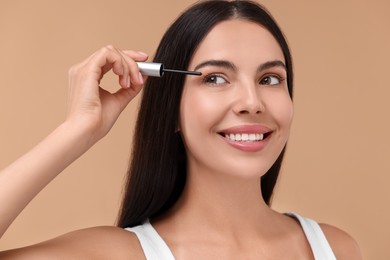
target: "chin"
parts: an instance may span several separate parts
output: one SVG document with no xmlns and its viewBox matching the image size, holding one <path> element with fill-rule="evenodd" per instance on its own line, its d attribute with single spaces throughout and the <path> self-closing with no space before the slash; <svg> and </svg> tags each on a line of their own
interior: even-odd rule
<svg viewBox="0 0 390 260">
<path fill-rule="evenodd" d="M 228 176 L 239 179 L 246 180 L 251 180 L 258 181 L 262 176 L 266 174 L 268 170 L 272 167 L 272 164 L 260 165 L 259 164 L 257 160 L 257 164 L 251 165 L 247 162 L 245 164 L 241 163 L 233 165 L 231 164 L 224 164 L 224 167 L 219 169 L 218 171 L 223 175 Z"/>
</svg>

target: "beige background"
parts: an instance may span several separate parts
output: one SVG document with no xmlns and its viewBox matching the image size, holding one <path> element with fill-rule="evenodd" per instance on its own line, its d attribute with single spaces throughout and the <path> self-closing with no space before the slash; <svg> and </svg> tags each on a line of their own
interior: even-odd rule
<svg viewBox="0 0 390 260">
<path fill-rule="evenodd" d="M 388 246 L 390 231 L 388 221 L 390 217 L 389 201 L 390 193 L 389 103 L 390 91 L 389 77 L 390 43 L 390 2 L 385 0 L 334 0 L 320 1 L 298 0 L 293 1 L 263 0 L 263 4 L 271 11 L 287 35 L 295 61 L 295 118 L 286 159 L 274 202 L 274 208 L 281 211 L 294 211 L 322 222 L 332 223 L 353 235 L 359 242 L 365 259 L 390 259 Z M 119 47 L 145 51 L 152 55 L 162 34 L 171 22 L 192 0 L 136 1 L 132 0 L 88 1 L 69 0 L 65 1 L 37 0 L 2 0 L 0 4 L 0 168 L 4 167 L 38 142 L 64 119 L 66 104 L 67 70 L 73 64 L 79 62 L 101 46 L 111 43 Z M 41 193 L 16 220 L 0 243 L 0 250 L 38 242 L 75 229 L 97 225 L 114 224 L 120 199 L 122 181 L 127 165 L 137 102 L 133 102 L 123 114 L 109 135 L 70 167 Z M 116 86 L 116 81 L 110 76 L 103 85 Z"/>
</svg>

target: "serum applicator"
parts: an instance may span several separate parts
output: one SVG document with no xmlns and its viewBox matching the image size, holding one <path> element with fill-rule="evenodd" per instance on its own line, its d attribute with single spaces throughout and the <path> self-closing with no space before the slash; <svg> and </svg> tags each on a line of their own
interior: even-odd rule
<svg viewBox="0 0 390 260">
<path fill-rule="evenodd" d="M 146 62 L 137 62 L 137 64 L 142 75 L 157 77 L 161 77 L 163 76 L 165 72 L 178 73 L 183 74 L 200 76 L 203 73 L 195 71 L 178 70 L 170 69 L 166 69 L 162 63 Z"/>
</svg>

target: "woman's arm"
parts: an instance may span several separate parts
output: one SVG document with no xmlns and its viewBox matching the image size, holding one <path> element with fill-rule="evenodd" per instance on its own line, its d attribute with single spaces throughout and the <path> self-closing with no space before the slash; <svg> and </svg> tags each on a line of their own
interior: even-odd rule
<svg viewBox="0 0 390 260">
<path fill-rule="evenodd" d="M 69 70 L 69 102 L 66 120 L 41 142 L 35 147 L 6 168 L 0 171 L 0 236 L 2 236 L 9 226 L 30 201 L 54 178 L 98 141 L 107 134 L 126 105 L 136 96 L 141 89 L 144 81 L 135 62 L 147 60 L 147 55 L 139 52 L 119 50 L 109 45 L 97 51 L 84 61 Z M 119 78 L 120 89 L 115 93 L 109 93 L 99 87 L 100 80 L 111 69 Z"/>
<path fill-rule="evenodd" d="M 113 259 L 117 260 L 122 259 L 145 259 L 143 250 L 135 234 L 120 228 L 111 226 L 109 227 L 102 226 L 78 230 L 60 236 L 53 239 L 29 246 L 21 248 L 0 252 L 0 259 L 14 260 L 27 260 L 36 259 L 43 260 L 62 259 L 66 260 L 73 259 Z"/>
</svg>

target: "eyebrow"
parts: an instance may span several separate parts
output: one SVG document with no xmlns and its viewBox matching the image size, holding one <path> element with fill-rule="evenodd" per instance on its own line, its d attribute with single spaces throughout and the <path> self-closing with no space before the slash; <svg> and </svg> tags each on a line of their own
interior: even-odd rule
<svg viewBox="0 0 390 260">
<path fill-rule="evenodd" d="M 231 62 L 230 61 L 222 60 L 208 60 L 199 64 L 195 67 L 194 71 L 196 71 L 204 67 L 209 66 L 221 67 L 227 69 L 229 69 L 235 71 L 237 70 L 236 66 Z"/>
<path fill-rule="evenodd" d="M 238 70 L 234 63 L 231 62 L 226 60 L 207 60 L 197 65 L 194 69 L 194 71 L 196 71 L 204 67 L 209 66 L 221 67 L 227 69 L 234 71 Z M 258 66 L 257 71 L 258 72 L 260 72 L 267 69 L 275 67 L 281 67 L 286 70 L 286 65 L 280 60 L 275 60 L 271 61 L 268 61 Z"/>
<path fill-rule="evenodd" d="M 287 70 L 286 65 L 280 60 L 272 60 L 274 61 L 269 61 L 262 64 L 257 68 L 257 72 L 260 72 L 267 69 L 275 67 L 281 67 L 285 70 Z"/>
</svg>

